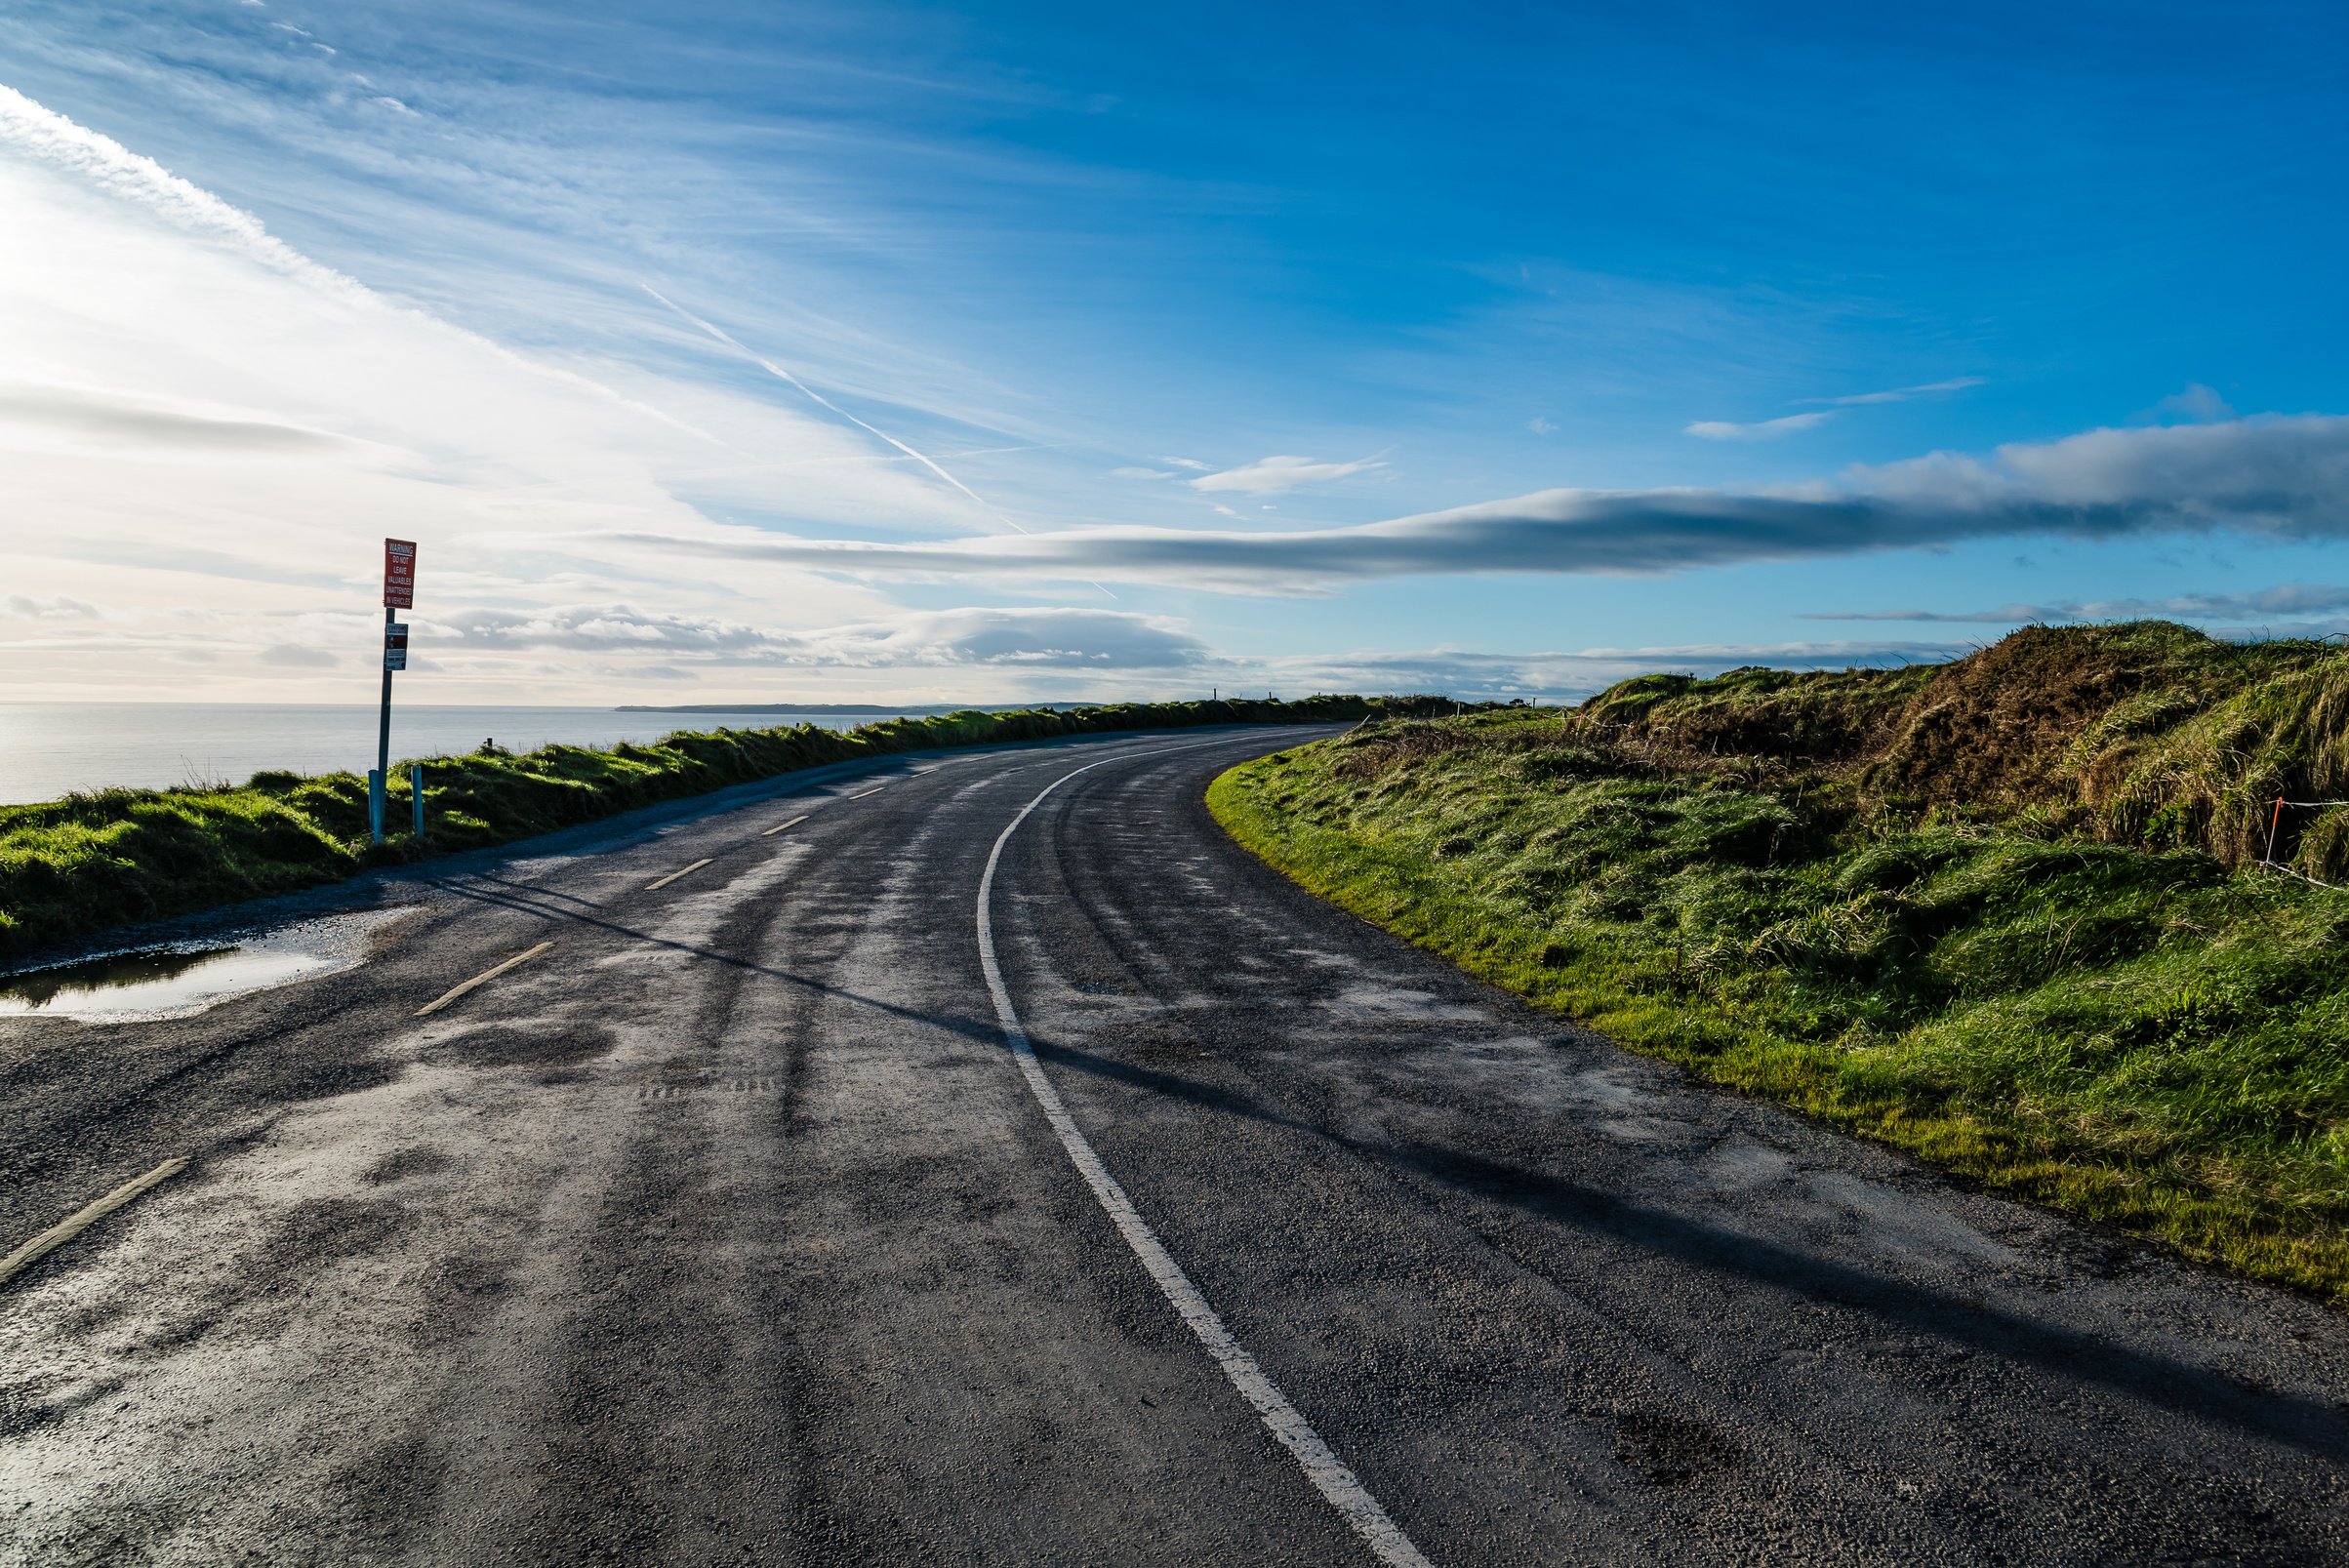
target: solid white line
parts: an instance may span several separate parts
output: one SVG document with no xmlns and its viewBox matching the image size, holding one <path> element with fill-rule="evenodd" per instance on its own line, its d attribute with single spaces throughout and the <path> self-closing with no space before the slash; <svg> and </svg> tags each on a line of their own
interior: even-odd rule
<svg viewBox="0 0 2349 1568">
<path fill-rule="evenodd" d="M 423 1017 L 441 1010 L 478 986 L 519 965 L 550 950 L 554 944 L 550 941 L 540 944 L 461 984 L 417 1011 L 415 1017 Z"/>
<path fill-rule="evenodd" d="M 645 891 L 656 891 L 704 866 L 712 863 L 711 858 L 704 858 L 646 886 Z"/>
<path fill-rule="evenodd" d="M 1053 781 L 1019 812 L 995 841 L 986 864 L 977 897 L 976 923 L 982 968 L 1003 1034 L 1024 1078 L 1070 1157 L 1132 1251 L 1233 1385 L 1295 1459 L 1316 1489 L 1385 1564 L 1393 1568 L 1431 1568 L 1429 1561 L 1233 1336 L 1214 1309 L 1143 1219 L 1073 1120 L 1058 1093 L 1045 1074 L 1013 1006 L 993 945 L 990 904 L 992 885 L 1003 849 L 1023 822 L 1059 785 L 1090 769 L 1136 754 L 1090 763 Z"/>
<path fill-rule="evenodd" d="M 188 1157 L 174 1157 L 94 1201 L 70 1217 L 0 1259 L 0 1284 L 6 1281 L 108 1214 L 187 1167 Z"/>
<path fill-rule="evenodd" d="M 760 836 L 769 836 L 787 829 L 808 820 L 808 814 L 803 814 L 787 822 L 761 831 Z"/>
</svg>

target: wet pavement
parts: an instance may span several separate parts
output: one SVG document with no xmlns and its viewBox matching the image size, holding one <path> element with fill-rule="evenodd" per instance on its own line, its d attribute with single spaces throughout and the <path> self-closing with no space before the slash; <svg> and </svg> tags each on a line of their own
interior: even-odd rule
<svg viewBox="0 0 2349 1568">
<path fill-rule="evenodd" d="M 171 1157 L 190 1165 L 0 1287 L 0 1563 L 1299 1563 L 1372 1560 L 1148 1273 L 1033 1099 L 991 1005 L 973 916 L 989 849 L 1047 784 L 1067 779 L 1004 842 L 991 907 L 1002 980 L 1067 1115 L 1230 1334 L 1416 1547 L 1436 1563 L 2349 1561 L 2349 1321 L 2315 1303 L 2188 1266 L 2095 1227 L 2000 1199 L 1623 1051 L 1308 897 L 1233 846 L 1198 801 L 1214 771 L 1298 737 L 1257 732 L 1004 748 L 853 780 L 795 781 L 381 885 L 370 961 L 145 1021 L 0 1020 L 0 1248 L 35 1234 Z M 426 1001 L 542 945 L 542 953 L 420 1019 Z"/>
<path fill-rule="evenodd" d="M 304 979 L 321 977 L 363 961 L 377 936 L 404 911 L 393 906 L 299 920 L 245 933 L 241 940 L 216 939 L 210 942 L 134 948 L 40 968 L 0 974 L 0 1017 L 43 1016 L 95 1024 L 188 1018 L 230 998 Z"/>
</svg>

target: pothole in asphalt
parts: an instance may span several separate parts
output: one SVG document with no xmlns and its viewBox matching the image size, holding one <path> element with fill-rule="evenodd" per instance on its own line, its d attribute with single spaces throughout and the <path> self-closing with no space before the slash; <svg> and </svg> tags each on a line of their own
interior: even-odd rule
<svg viewBox="0 0 2349 1568">
<path fill-rule="evenodd" d="M 177 945 L 120 952 L 0 978 L 0 1016 L 59 1017 L 89 1023 L 130 1022 L 192 1016 L 227 998 L 353 966 L 366 956 L 369 934 L 405 911 L 389 908 L 298 922 L 227 943 Z"/>
</svg>

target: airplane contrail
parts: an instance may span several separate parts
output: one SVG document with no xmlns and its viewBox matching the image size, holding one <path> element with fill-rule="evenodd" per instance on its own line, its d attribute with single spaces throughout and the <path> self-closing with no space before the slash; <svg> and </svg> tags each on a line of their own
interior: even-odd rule
<svg viewBox="0 0 2349 1568">
<path fill-rule="evenodd" d="M 652 298 L 687 321 L 801 391 L 808 398 L 878 438 L 917 462 L 998 519 L 1024 535 L 1032 532 L 983 499 L 926 455 L 834 404 L 809 386 L 788 369 L 754 351 L 713 324 L 691 313 L 648 285 L 641 285 Z"/>
<path fill-rule="evenodd" d="M 648 284 L 639 283 L 647 294 L 672 312 L 795 388 L 816 403 L 883 441 L 919 463 L 1019 534 L 1032 536 L 1033 531 L 994 506 L 926 455 L 825 398 L 787 368 L 748 347 L 722 329 L 680 306 Z M 1118 597 L 1099 583 L 1089 583 L 1114 601 Z"/>
</svg>

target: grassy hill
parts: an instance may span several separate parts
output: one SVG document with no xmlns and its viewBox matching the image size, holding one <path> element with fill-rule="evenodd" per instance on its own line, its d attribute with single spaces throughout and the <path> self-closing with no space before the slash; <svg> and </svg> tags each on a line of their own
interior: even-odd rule
<svg viewBox="0 0 2349 1568">
<path fill-rule="evenodd" d="M 1623 683 L 1574 709 L 1383 722 L 1244 766 L 1216 782 L 1209 802 L 1236 837 L 1309 886 L 1545 1006 L 1588 1020 L 1623 1043 L 1922 1155 L 1998 1188 L 2106 1219 L 2190 1254 L 2349 1301 L 2349 896 L 2312 883 L 2349 879 L 2349 805 L 2305 805 L 2349 792 L 2349 652 L 2318 642 L 2232 645 L 2167 623 L 2025 630 L 1951 664 L 1820 674 L 1743 668 L 1710 680 L 1659 674 Z"/>
</svg>

